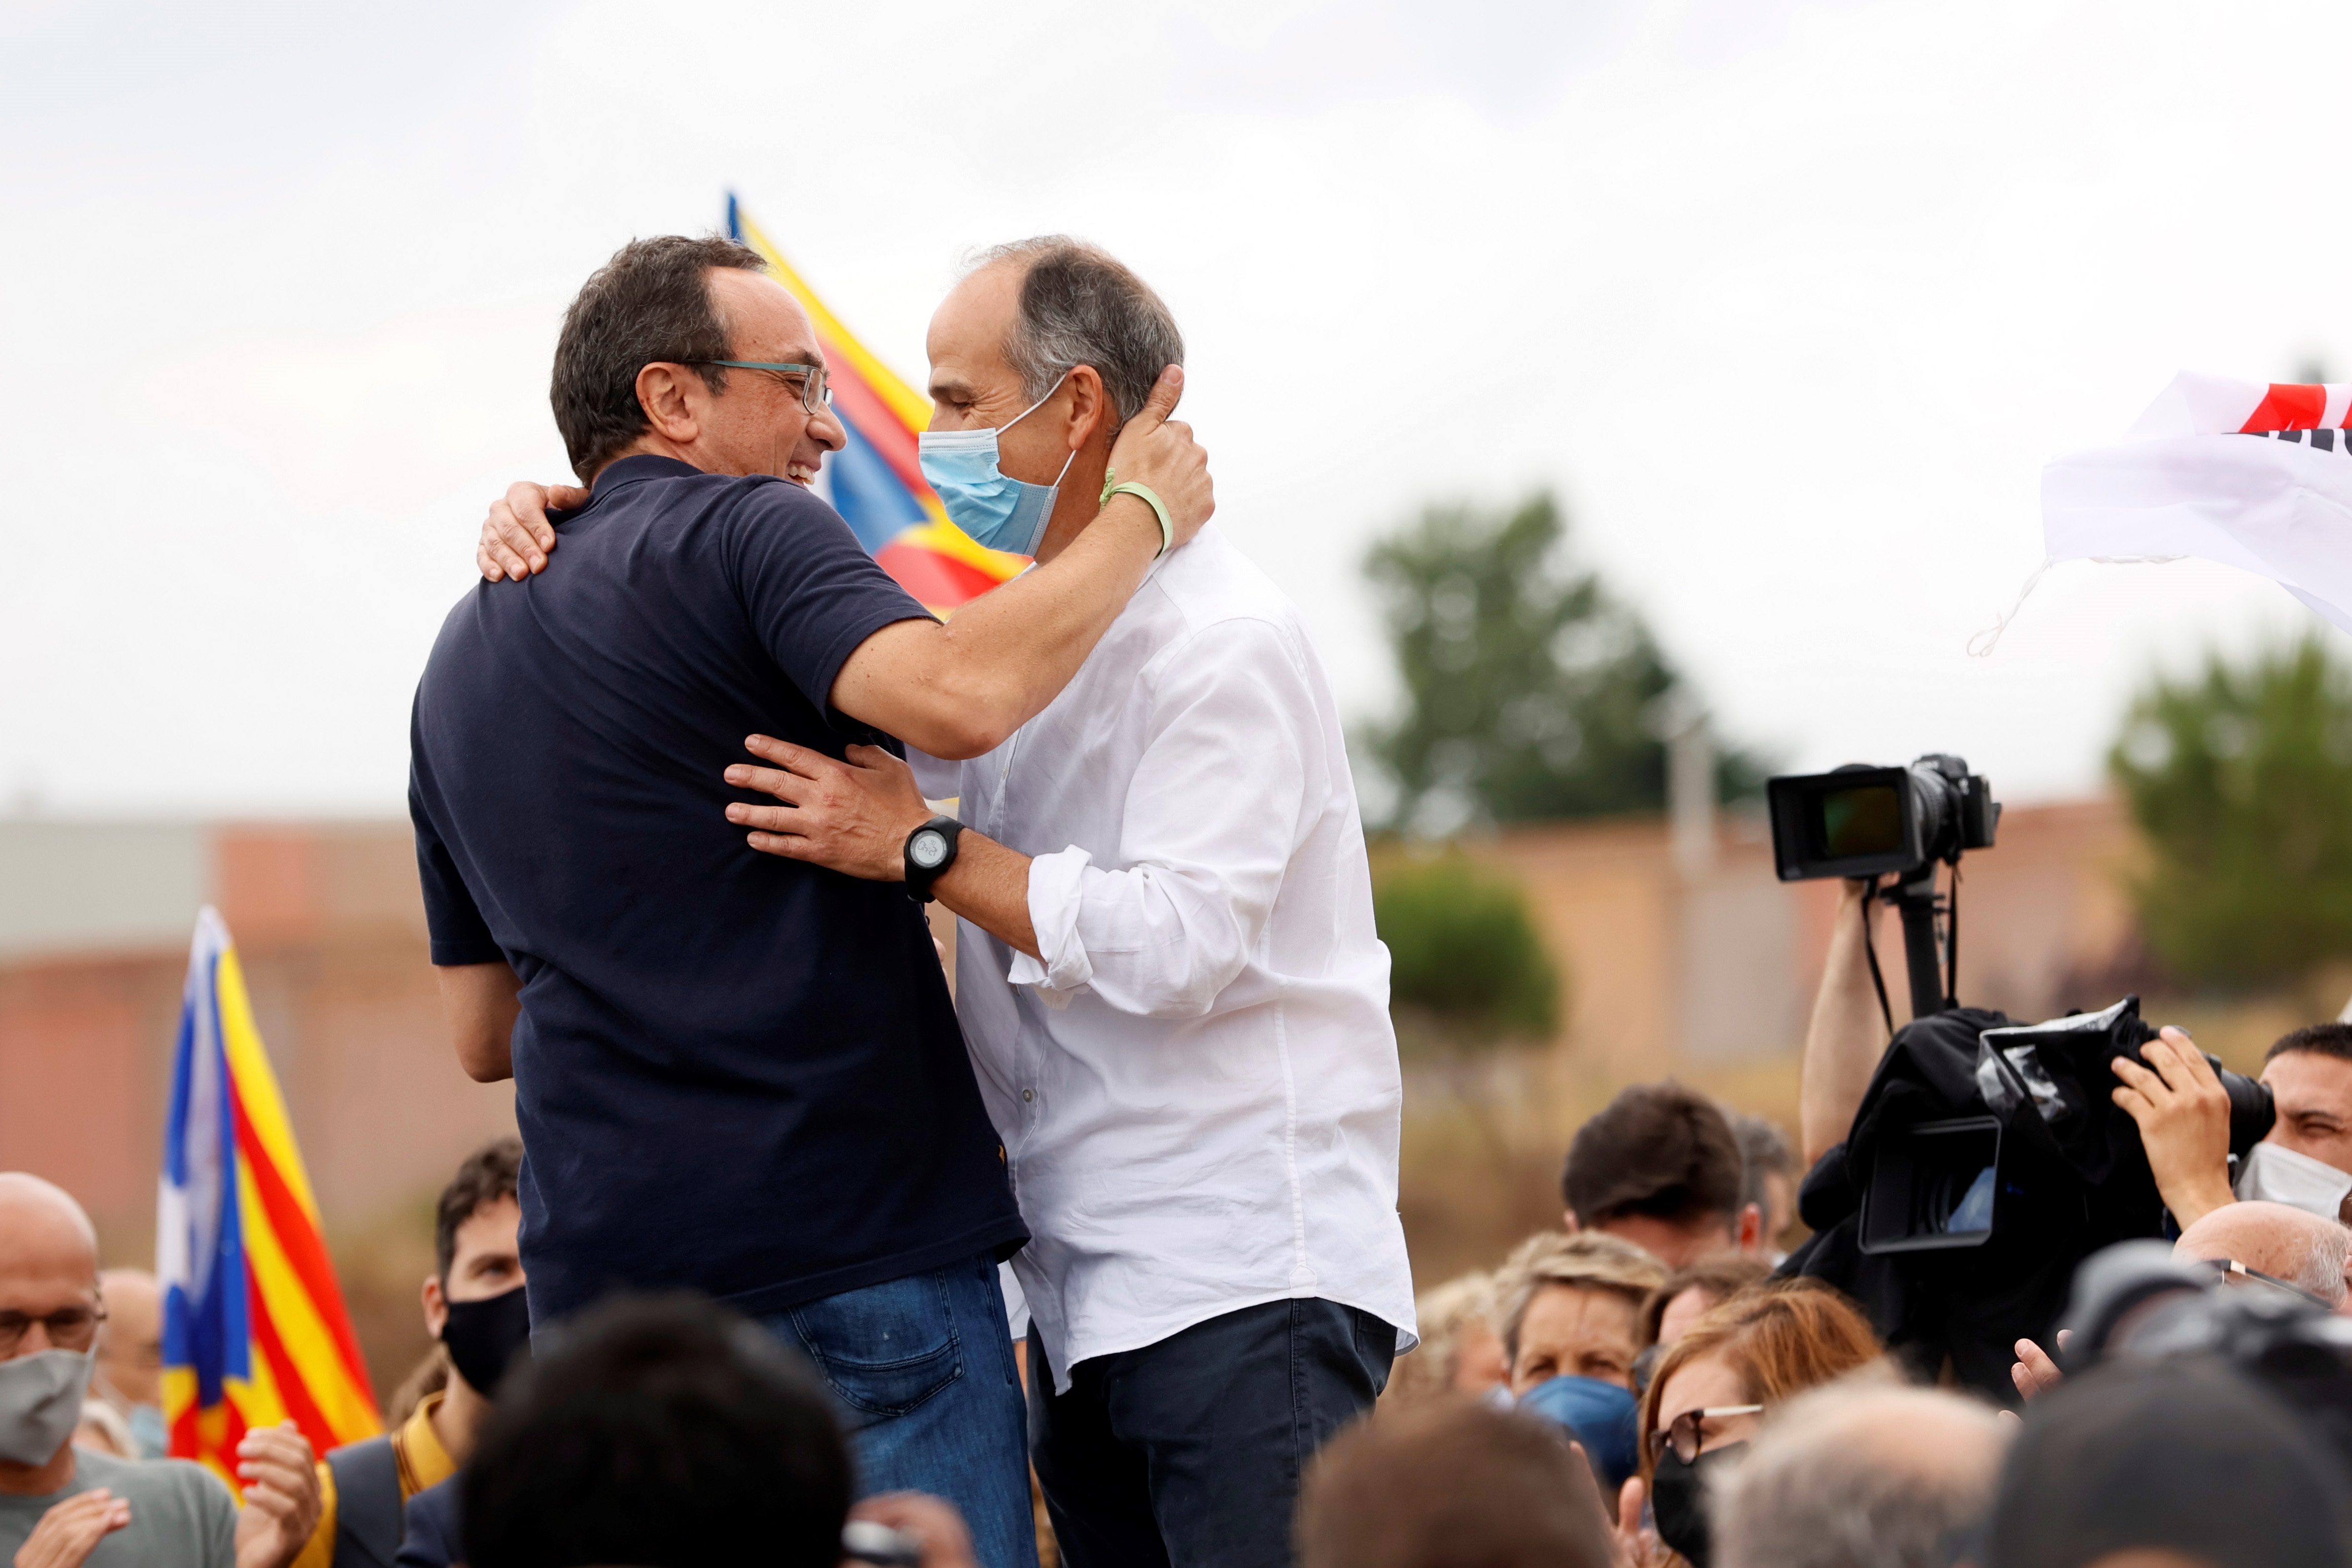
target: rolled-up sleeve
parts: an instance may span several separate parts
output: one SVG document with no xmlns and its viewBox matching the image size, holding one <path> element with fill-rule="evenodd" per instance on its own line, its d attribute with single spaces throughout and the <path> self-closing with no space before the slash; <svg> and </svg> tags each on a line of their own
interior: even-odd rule
<svg viewBox="0 0 2352 1568">
<path fill-rule="evenodd" d="M 1167 651 L 1138 696 L 1151 707 L 1146 742 L 1123 811 L 1117 866 L 1107 867 L 1076 845 L 1031 862 L 1026 901 L 1042 957 L 1015 952 L 1006 978 L 1056 998 L 1085 988 L 1121 1013 L 1164 1018 L 1200 1017 L 1242 971 L 1264 932 L 1304 822 L 1311 756 L 1320 766 L 1319 721 L 1303 658 L 1281 629 L 1262 620 L 1233 620 L 1203 626 Z"/>
</svg>

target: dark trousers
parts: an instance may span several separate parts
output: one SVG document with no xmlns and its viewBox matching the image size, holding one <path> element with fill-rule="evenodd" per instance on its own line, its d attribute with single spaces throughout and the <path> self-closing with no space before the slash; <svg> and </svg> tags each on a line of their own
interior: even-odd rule
<svg viewBox="0 0 2352 1568">
<path fill-rule="evenodd" d="M 1313 1299 L 1276 1301 L 1218 1316 L 1144 1348 L 1092 1358 L 1072 1368 L 1070 1393 L 1055 1395 L 1037 1328 L 1030 1329 L 1031 1454 L 1066 1564 L 1072 1568 L 1286 1568 L 1292 1561 L 1291 1531 L 1301 1476 L 1316 1451 L 1343 1426 L 1370 1410 L 1391 1370 L 1396 1331 L 1370 1312 Z"/>
</svg>

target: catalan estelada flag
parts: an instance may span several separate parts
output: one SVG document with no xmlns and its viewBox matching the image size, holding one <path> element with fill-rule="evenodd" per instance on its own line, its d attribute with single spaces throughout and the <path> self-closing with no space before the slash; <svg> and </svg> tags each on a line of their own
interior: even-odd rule
<svg viewBox="0 0 2352 1568">
<path fill-rule="evenodd" d="M 917 436 L 929 423 L 929 401 L 906 384 L 851 334 L 730 195 L 727 205 L 728 234 L 758 252 L 808 311 L 826 358 L 835 406 L 848 443 L 824 465 L 834 507 L 887 572 L 927 607 L 942 616 L 1023 571 L 1028 557 L 982 548 L 952 524 L 919 470 Z"/>
<path fill-rule="evenodd" d="M 201 1461 L 236 1488 L 236 1448 L 247 1429 L 294 1419 L 319 1455 L 381 1430 L 373 1395 L 322 1237 L 316 1205 L 252 1011 L 234 943 L 215 910 L 199 913 L 185 985 L 159 1195 L 157 1273 L 164 1293 L 163 1404 L 172 1456 Z"/>
</svg>

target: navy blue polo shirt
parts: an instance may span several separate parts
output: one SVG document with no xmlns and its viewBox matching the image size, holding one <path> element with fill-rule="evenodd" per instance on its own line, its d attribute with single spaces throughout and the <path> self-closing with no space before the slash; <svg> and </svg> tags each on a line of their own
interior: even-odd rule
<svg viewBox="0 0 2352 1568">
<path fill-rule="evenodd" d="M 562 519 L 549 570 L 520 583 L 479 584 L 448 616 L 418 689 L 413 716 L 411 805 L 435 964 L 509 963 L 523 983 L 511 1056 L 524 1145 L 522 1248 L 535 1323 L 562 1316 L 613 1289 L 693 1288 L 759 1313 L 1013 1247 L 1024 1237 L 922 911 L 902 889 L 754 852 L 723 814 L 730 800 L 760 799 L 722 781 L 754 731 L 834 755 L 869 735 L 826 703 L 840 665 L 876 629 L 926 613 L 867 556 L 847 526 L 814 494 L 782 479 L 708 475 L 670 458 L 633 456 L 605 468 L 583 510 Z"/>
</svg>

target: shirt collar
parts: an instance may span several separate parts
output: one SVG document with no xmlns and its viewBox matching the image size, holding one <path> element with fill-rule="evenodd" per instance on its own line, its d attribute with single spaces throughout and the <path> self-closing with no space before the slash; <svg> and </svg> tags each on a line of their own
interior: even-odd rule
<svg viewBox="0 0 2352 1568">
<path fill-rule="evenodd" d="M 607 464 L 597 475 L 591 487 L 592 499 L 602 499 L 610 488 L 650 479 L 694 476 L 702 471 L 679 459 L 656 454 L 635 454 Z"/>
<path fill-rule="evenodd" d="M 434 1426 L 432 1417 L 446 1397 L 446 1390 L 437 1390 L 423 1398 L 395 1436 L 395 1448 L 407 1497 L 447 1479 L 457 1468 Z"/>
</svg>

